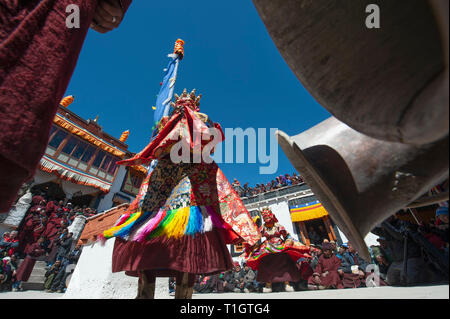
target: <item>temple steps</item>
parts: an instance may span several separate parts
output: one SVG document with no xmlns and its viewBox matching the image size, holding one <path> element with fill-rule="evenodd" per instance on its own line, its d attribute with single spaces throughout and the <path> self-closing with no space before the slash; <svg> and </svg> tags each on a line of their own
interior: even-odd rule
<svg viewBox="0 0 450 319">
<path fill-rule="evenodd" d="M 46 261 L 37 261 L 34 267 L 30 277 L 28 281 L 26 282 L 22 282 L 22 286 L 23 290 L 44 290 L 45 274 L 47 270 L 45 269 L 46 265 Z"/>
</svg>

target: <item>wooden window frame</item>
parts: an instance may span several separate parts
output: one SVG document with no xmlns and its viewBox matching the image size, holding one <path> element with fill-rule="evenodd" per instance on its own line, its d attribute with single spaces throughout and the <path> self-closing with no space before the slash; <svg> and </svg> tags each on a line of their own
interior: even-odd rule
<svg viewBox="0 0 450 319">
<path fill-rule="evenodd" d="M 65 145 L 67 139 L 71 134 L 65 130 L 62 129 L 56 126 L 53 126 L 56 128 L 55 132 L 53 132 L 49 138 L 47 145 L 47 147 L 51 148 L 51 149 L 55 150 L 55 155 L 54 155 L 56 158 L 56 154 L 60 155 L 58 150 L 62 149 L 61 146 L 63 144 Z M 54 147 L 49 145 L 52 140 L 59 131 L 61 131 L 67 134 L 67 136 L 62 140 L 57 148 Z"/>
<path fill-rule="evenodd" d="M 50 135 L 49 142 L 58 132 L 60 130 L 68 134 L 60 144 L 57 149 L 48 145 L 46 146 L 56 150 L 53 156 L 48 155 L 49 157 L 75 168 L 105 180 L 107 179 L 98 175 L 102 171 L 106 176 L 111 175 L 113 176 L 112 180 L 107 182 L 113 182 L 117 175 L 118 169 L 117 165 L 113 174 L 109 174 L 108 170 L 111 164 L 120 160 L 113 155 L 105 151 L 100 149 L 93 145 L 81 139 L 67 131 L 59 127 L 55 126 L 56 130 Z M 85 143 L 87 146 L 80 158 L 76 167 L 68 163 L 78 146 L 78 143 L 74 147 L 70 154 L 63 153 L 69 157 L 66 161 L 59 160 L 58 157 L 68 142 L 72 137 L 78 142 Z M 93 163 L 99 152 L 104 152 L 105 155 L 100 164 L 96 175 L 90 172 Z M 94 152 L 90 159 L 87 163 L 82 160 L 83 157 L 90 147 L 94 147 Z M 112 158 L 111 162 L 106 169 L 106 170 L 101 168 L 105 160 L 108 156 Z M 79 165 L 81 162 L 87 165 L 86 169 L 80 169 Z"/>
<path fill-rule="evenodd" d="M 141 182 L 138 188 L 138 190 L 137 194 L 132 193 L 124 189 L 124 187 L 127 182 L 128 175 L 131 174 L 131 171 L 128 167 L 127 170 L 125 177 L 123 181 L 120 189 L 121 191 L 122 192 L 131 196 L 137 196 L 137 195 L 139 192 L 139 190 L 145 178 L 146 177 L 143 177 Z"/>
</svg>

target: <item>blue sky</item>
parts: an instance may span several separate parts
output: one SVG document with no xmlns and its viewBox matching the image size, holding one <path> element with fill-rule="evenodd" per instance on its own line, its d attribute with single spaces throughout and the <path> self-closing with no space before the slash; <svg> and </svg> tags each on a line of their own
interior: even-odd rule
<svg viewBox="0 0 450 319">
<path fill-rule="evenodd" d="M 85 42 L 76 68 L 67 91 L 67 95 L 75 95 L 75 101 L 69 108 L 85 119 L 99 117 L 99 123 L 107 133 L 118 138 L 128 128 L 131 132 L 127 141 L 130 151 L 137 152 L 146 146 L 150 138 L 153 121 L 153 109 L 165 66 L 168 61 L 167 54 L 171 53 L 176 39 L 181 37 L 185 42 L 185 57 L 180 65 L 175 92 L 180 93 L 185 87 L 189 90 L 196 88 L 198 93 L 203 93 L 201 111 L 209 115 L 212 120 L 221 124 L 223 128 L 277 128 L 291 135 L 297 134 L 313 126 L 331 115 L 318 104 L 302 86 L 282 58 L 268 34 L 251 0 L 212 1 L 208 0 L 184 1 L 179 0 L 165 1 L 134 0 L 120 28 L 103 35 L 90 30 Z M 272 175 L 259 175 L 260 164 L 218 164 L 231 182 L 236 176 L 242 184 L 248 181 L 250 185 L 269 181 L 277 175 L 296 171 L 278 146 L 278 171 Z"/>
</svg>

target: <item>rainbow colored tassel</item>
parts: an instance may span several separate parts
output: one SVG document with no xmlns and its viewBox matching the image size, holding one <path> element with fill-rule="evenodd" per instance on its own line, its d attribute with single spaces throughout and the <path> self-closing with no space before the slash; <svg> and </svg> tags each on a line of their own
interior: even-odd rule
<svg viewBox="0 0 450 319">
<path fill-rule="evenodd" d="M 178 238 L 182 237 L 185 233 L 186 228 L 188 224 L 190 212 L 190 207 L 185 207 L 179 209 L 173 214 L 174 216 L 170 223 L 167 223 L 164 228 L 164 232 L 163 232 L 167 237 L 168 238 Z"/>
<path fill-rule="evenodd" d="M 203 216 L 202 216 L 200 208 L 196 206 L 191 206 L 190 209 L 189 219 L 185 233 L 187 235 L 193 235 L 199 232 L 201 232 L 203 225 Z"/>
<path fill-rule="evenodd" d="M 147 212 L 133 222 L 128 224 L 115 233 L 116 238 L 117 237 L 121 237 L 123 238 L 130 234 L 133 228 L 135 228 L 141 224 L 146 221 L 146 219 L 152 214 L 149 212 Z"/>
<path fill-rule="evenodd" d="M 103 234 L 105 238 L 110 238 L 116 236 L 116 232 L 117 233 L 123 228 L 133 223 L 142 216 L 142 211 L 138 211 L 138 212 L 131 214 L 127 221 L 118 226 L 113 227 L 110 229 L 103 232 Z"/>
<path fill-rule="evenodd" d="M 152 217 L 139 229 L 137 231 L 133 239 L 134 240 L 140 242 L 144 242 L 147 236 L 153 231 L 166 215 L 167 211 L 162 209 L 160 209 L 156 215 L 156 216 Z"/>
<path fill-rule="evenodd" d="M 175 212 L 178 210 L 169 210 L 171 211 L 167 211 L 166 215 L 153 232 L 149 234 L 148 238 L 152 239 L 163 235 L 164 234 L 164 230 L 167 225 L 170 224 L 175 215 Z"/>
<path fill-rule="evenodd" d="M 104 238 L 118 237 L 125 238 L 128 236 L 131 240 L 140 242 L 161 236 L 178 239 L 185 235 L 193 236 L 198 233 L 204 233 L 210 231 L 215 227 L 220 228 L 226 228 L 225 222 L 210 206 L 191 206 L 170 210 L 165 210 L 161 209 L 156 212 L 145 212 L 139 211 L 135 213 L 127 213 L 121 216 L 115 226 L 110 229 L 103 232 Z"/>
<path fill-rule="evenodd" d="M 118 221 L 116 222 L 115 226 L 119 226 L 124 223 L 125 223 L 128 218 L 130 217 L 131 213 L 129 212 L 127 213 L 125 213 L 119 217 Z"/>
</svg>

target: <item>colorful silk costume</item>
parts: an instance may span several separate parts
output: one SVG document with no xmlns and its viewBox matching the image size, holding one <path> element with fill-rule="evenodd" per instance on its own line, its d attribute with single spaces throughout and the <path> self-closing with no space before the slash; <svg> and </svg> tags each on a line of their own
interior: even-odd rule
<svg viewBox="0 0 450 319">
<path fill-rule="evenodd" d="M 126 271 L 128 275 L 136 275 L 141 271 L 151 270 L 156 274 L 172 275 L 176 272 L 196 274 L 212 274 L 227 270 L 232 268 L 232 259 L 225 244 L 245 241 L 252 245 L 258 242 L 260 235 L 247 210 L 215 162 L 207 163 L 202 157 L 199 163 L 174 163 L 170 157 L 170 150 L 180 141 L 187 147 L 192 161 L 192 154 L 206 149 L 208 141 L 202 140 L 196 133 L 207 133 L 211 128 L 220 133 L 220 142 L 224 138 L 219 124 L 211 122 L 206 115 L 198 113 L 199 98 L 195 96 L 195 90 L 189 96 L 185 90 L 181 97 L 176 96 L 173 115 L 162 119 L 159 124 L 159 133 L 145 149 L 132 158 L 118 163 L 128 165 L 148 164 L 156 158 L 159 162 L 144 181 L 138 195 L 125 214 L 121 216 L 115 226 L 103 233 L 105 238 L 116 237 L 113 259 L 113 272 Z"/>
<path fill-rule="evenodd" d="M 267 239 L 260 244 L 253 247 L 247 246 L 246 251 L 248 256 L 247 261 L 247 265 L 254 270 L 258 270 L 257 281 L 264 282 L 271 282 L 298 281 L 301 279 L 301 275 L 296 266 L 296 261 L 301 258 L 310 257 L 309 255 L 311 248 L 303 245 L 299 242 L 292 239 L 283 226 L 279 224 L 277 219 L 270 209 L 266 208 L 261 211 L 264 222 L 260 229 L 261 235 Z"/>
</svg>

